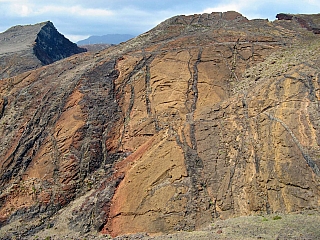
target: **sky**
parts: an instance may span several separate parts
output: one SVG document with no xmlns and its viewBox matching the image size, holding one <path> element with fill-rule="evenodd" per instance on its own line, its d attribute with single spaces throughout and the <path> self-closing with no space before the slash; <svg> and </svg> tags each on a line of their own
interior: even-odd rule
<svg viewBox="0 0 320 240">
<path fill-rule="evenodd" d="M 93 35 L 99 36 L 107 34 L 126 34 L 139 35 L 151 29 L 161 22 L 171 17 L 178 15 L 185 15 L 229 11 L 233 10 L 241 13 L 249 19 L 259 18 L 266 19 L 273 21 L 277 13 L 303 13 L 308 14 L 320 12 L 320 0 L 211 0 L 53 0 L 0 0 L 0 32 L 4 31 L 12 26 L 32 24 L 50 20 L 54 24 L 58 31 L 74 42 L 81 40 Z"/>
</svg>

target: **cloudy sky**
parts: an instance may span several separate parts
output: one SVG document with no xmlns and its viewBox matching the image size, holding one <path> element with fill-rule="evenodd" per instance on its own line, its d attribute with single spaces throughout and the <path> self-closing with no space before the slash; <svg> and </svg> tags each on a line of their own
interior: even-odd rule
<svg viewBox="0 0 320 240">
<path fill-rule="evenodd" d="M 281 12 L 290 13 L 320 13 L 320 0 L 53 0 L 0 0 L 0 33 L 12 26 L 17 25 L 33 24 L 49 20 L 52 21 L 58 30 L 72 41 L 77 41 L 86 38 L 91 35 L 103 35 L 107 34 L 118 33 L 138 35 L 149 30 L 164 20 L 175 15 L 201 13 L 207 12 L 235 10 L 241 13 L 250 19 L 255 18 L 267 18 L 274 21 L 276 14 Z"/>
</svg>

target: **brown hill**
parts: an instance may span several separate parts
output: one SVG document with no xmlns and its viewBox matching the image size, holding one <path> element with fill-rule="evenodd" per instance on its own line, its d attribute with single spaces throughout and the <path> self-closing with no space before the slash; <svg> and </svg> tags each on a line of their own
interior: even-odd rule
<svg viewBox="0 0 320 240">
<path fill-rule="evenodd" d="M 15 26 L 0 34 L 0 79 L 17 75 L 17 74 L 37 68 L 41 66 L 49 64 L 77 53 L 85 52 L 85 49 L 77 47 L 77 45 L 71 42 L 62 35 L 57 30 L 51 22 L 47 21 L 35 25 Z"/>
<path fill-rule="evenodd" d="M 265 20 L 249 20 L 237 12 L 228 12 L 186 16 L 176 16 L 160 24 L 153 29 L 125 43 L 108 48 L 98 53 L 85 53 L 0 81 L 0 132 L 2 137 L 0 147 L 0 177 L 1 187 L 0 204 L 1 234 L 6 237 L 15 236 L 29 237 L 51 230 L 55 231 L 57 238 L 72 233 L 77 237 L 98 232 L 114 236 L 143 232 L 154 234 L 197 230 L 216 220 L 248 215 L 294 212 L 309 209 L 318 209 L 320 204 L 319 85 L 320 41 L 314 29 L 319 27 L 319 15 L 301 15 L 272 22 Z M 303 20 L 314 28 L 309 28 L 298 19 Z"/>
<path fill-rule="evenodd" d="M 111 44 L 90 44 L 86 45 L 81 45 L 81 47 L 86 49 L 88 51 L 97 52 L 105 49 L 113 45 Z"/>
</svg>

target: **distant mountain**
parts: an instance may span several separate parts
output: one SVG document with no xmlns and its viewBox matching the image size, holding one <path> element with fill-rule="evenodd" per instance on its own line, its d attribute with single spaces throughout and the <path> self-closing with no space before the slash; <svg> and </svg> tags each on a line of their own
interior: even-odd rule
<svg viewBox="0 0 320 240">
<path fill-rule="evenodd" d="M 110 44 L 118 44 L 122 42 L 124 42 L 130 39 L 135 37 L 134 35 L 126 34 L 106 34 L 108 35 L 98 36 L 90 36 L 89 38 L 82 40 L 78 41 L 77 44 L 79 45 L 98 44 L 103 44 L 101 43 Z"/>
</svg>

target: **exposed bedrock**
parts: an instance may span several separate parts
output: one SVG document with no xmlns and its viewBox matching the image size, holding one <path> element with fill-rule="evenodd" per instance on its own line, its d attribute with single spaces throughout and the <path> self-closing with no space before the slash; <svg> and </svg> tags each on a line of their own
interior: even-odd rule
<svg viewBox="0 0 320 240">
<path fill-rule="evenodd" d="M 216 220 L 251 214 L 287 213 L 308 209 L 318 209 L 320 201 L 320 149 L 319 145 L 320 53 L 319 36 L 291 19 L 285 18 L 271 22 L 264 20 L 249 20 L 235 12 L 174 17 L 167 20 L 148 32 L 117 46 L 112 46 L 100 52 L 79 54 L 37 69 L 0 80 L 0 133 L 2 137 L 0 147 L 0 208 L 1 234 L 6 237 L 19 236 L 47 236 L 54 230 L 57 238 L 71 232 L 80 237 L 88 233 L 98 233 L 116 236 L 141 232 L 156 234 L 199 229 Z M 315 23 L 318 16 L 310 16 Z"/>
</svg>

